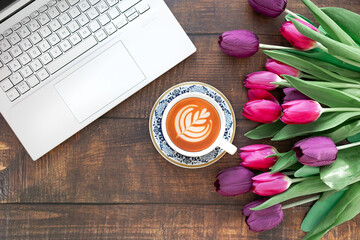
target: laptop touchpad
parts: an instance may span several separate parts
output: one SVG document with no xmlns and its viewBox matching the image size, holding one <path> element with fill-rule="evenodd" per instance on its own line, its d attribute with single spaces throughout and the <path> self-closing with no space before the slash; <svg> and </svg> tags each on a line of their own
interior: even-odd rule
<svg viewBox="0 0 360 240">
<path fill-rule="evenodd" d="M 135 62 L 121 41 L 115 44 L 96 57 L 55 85 L 55 87 L 67 105 L 80 123 L 125 93 L 145 79 L 144 75 Z"/>
</svg>

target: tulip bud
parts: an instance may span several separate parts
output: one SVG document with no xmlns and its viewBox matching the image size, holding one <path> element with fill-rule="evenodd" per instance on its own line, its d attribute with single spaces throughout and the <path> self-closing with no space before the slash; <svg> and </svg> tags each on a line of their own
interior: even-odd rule
<svg viewBox="0 0 360 240">
<path fill-rule="evenodd" d="M 283 219 L 283 212 L 281 204 L 277 204 L 268 208 L 261 210 L 255 211 L 250 209 L 258 206 L 266 201 L 266 199 L 262 199 L 260 200 L 256 200 L 244 206 L 243 211 L 242 209 L 243 214 L 247 217 L 246 222 L 249 227 L 250 230 L 256 232 L 260 232 L 265 231 L 271 229 L 275 227 L 281 223 Z"/>
<path fill-rule="evenodd" d="M 248 98 L 250 101 L 255 100 L 259 100 L 263 99 L 275 102 L 275 103 L 279 104 L 278 100 L 270 93 L 268 91 L 261 89 L 249 89 L 248 92 Z"/>
<path fill-rule="evenodd" d="M 224 196 L 234 196 L 244 194 L 250 191 L 252 186 L 252 178 L 254 175 L 250 170 L 244 167 L 240 166 L 230 168 L 226 169 L 218 173 L 216 177 L 218 179 L 214 183 L 215 188 L 216 186 L 216 191 L 220 194 Z"/>
<path fill-rule="evenodd" d="M 271 174 L 267 172 L 256 176 L 252 178 L 253 182 L 253 193 L 263 196 L 270 196 L 281 193 L 287 190 L 290 186 L 292 182 L 291 179 L 284 174 L 279 172 Z"/>
<path fill-rule="evenodd" d="M 257 12 L 263 15 L 274 18 L 278 16 L 283 12 L 286 7 L 287 3 L 287 0 L 248 0 L 250 6 Z"/>
<path fill-rule="evenodd" d="M 256 89 L 273 90 L 279 86 L 271 83 L 272 82 L 282 82 L 283 80 L 276 74 L 272 72 L 266 71 L 259 71 L 247 75 L 244 81 L 244 83 L 245 87 L 250 88 Z"/>
<path fill-rule="evenodd" d="M 267 70 L 272 72 L 280 76 L 284 74 L 296 77 L 300 77 L 301 73 L 299 70 L 293 67 L 275 60 L 273 59 L 267 59 L 266 64 L 265 62 L 265 67 Z"/>
<path fill-rule="evenodd" d="M 264 171 L 266 171 L 275 164 L 278 158 L 279 157 L 266 157 L 277 153 L 277 149 L 269 145 L 259 144 L 253 144 L 255 145 L 251 145 L 240 148 L 240 157 L 242 160 L 241 165 L 248 168 Z"/>
<path fill-rule="evenodd" d="M 336 160 L 338 150 L 335 144 L 331 138 L 319 136 L 320 137 L 312 137 L 304 139 L 296 143 L 293 148 L 299 161 L 303 164 L 309 166 L 323 166 L 328 165 L 332 163 Z"/>
<path fill-rule="evenodd" d="M 284 88 L 283 91 L 285 95 L 284 100 L 283 98 L 283 103 L 286 103 L 295 100 L 310 100 L 312 99 L 308 97 L 300 92 L 295 88 Z"/>
<path fill-rule="evenodd" d="M 281 121 L 287 124 L 305 124 L 310 123 L 315 121 L 319 118 L 323 111 L 323 110 L 321 106 L 318 102 L 311 100 L 293 100 L 295 101 L 290 101 L 282 105 L 283 110 L 283 114 L 281 118 Z"/>
<path fill-rule="evenodd" d="M 296 48 L 300 50 L 308 50 L 312 49 L 316 46 L 317 42 L 301 34 L 296 28 L 294 24 L 290 21 L 287 21 L 283 23 L 281 28 L 280 29 L 281 34 L 283 35 L 285 39 L 286 39 Z M 317 28 L 305 21 L 299 19 L 295 19 L 295 20 L 312 29 L 315 31 L 319 32 Z"/>
<path fill-rule="evenodd" d="M 229 31 L 223 33 L 219 38 L 218 43 L 222 52 L 230 56 L 244 58 L 249 57 L 253 55 L 258 51 L 259 47 L 259 39 L 255 34 L 250 31 L 246 30 L 235 30 Z"/>
<path fill-rule="evenodd" d="M 280 118 L 281 114 L 281 109 L 280 105 L 272 101 L 266 100 L 254 100 L 246 103 L 243 109 L 242 115 L 248 119 L 256 122 L 267 123 L 272 123 L 276 121 Z"/>
</svg>

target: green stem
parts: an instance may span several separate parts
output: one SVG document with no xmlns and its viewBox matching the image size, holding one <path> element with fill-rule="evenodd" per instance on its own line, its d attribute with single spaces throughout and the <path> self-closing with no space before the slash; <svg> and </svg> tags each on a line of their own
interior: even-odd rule
<svg viewBox="0 0 360 240">
<path fill-rule="evenodd" d="M 349 59 L 348 59 L 338 56 L 330 54 L 334 57 L 344 62 L 357 67 L 360 67 L 360 63 Z M 318 41 L 316 46 L 320 49 L 327 53 L 329 53 L 327 48 L 320 43 Z"/>
<path fill-rule="evenodd" d="M 272 84 L 285 87 L 292 87 L 292 85 L 290 83 L 286 82 L 269 82 Z"/>
<path fill-rule="evenodd" d="M 321 86 L 326 87 L 339 89 L 348 88 L 353 88 L 357 89 L 360 88 L 360 85 L 358 84 L 342 83 L 327 82 L 317 81 L 313 81 L 311 82 Z"/>
<path fill-rule="evenodd" d="M 281 49 L 279 50 L 283 49 L 290 50 L 295 50 L 295 48 L 289 47 L 279 46 L 273 45 L 263 44 L 259 44 L 259 48 L 266 49 Z"/>
<path fill-rule="evenodd" d="M 290 182 L 294 183 L 301 182 L 309 178 L 295 178 L 290 180 L 292 181 Z"/>
<path fill-rule="evenodd" d="M 307 203 L 315 201 L 319 199 L 320 197 L 320 195 L 318 195 L 305 199 L 292 203 L 282 206 L 283 211 L 285 209 L 286 209 L 301 205 Z"/>
<path fill-rule="evenodd" d="M 358 146 L 360 145 L 360 142 L 357 142 L 353 143 L 339 146 L 337 146 L 338 151 L 339 150 L 341 150 L 353 147 Z"/>
<path fill-rule="evenodd" d="M 290 171 L 286 172 L 281 172 L 284 174 L 288 176 L 293 175 L 295 175 L 293 174 L 297 171 Z"/>
<path fill-rule="evenodd" d="M 360 112 L 360 108 L 323 108 L 323 113 L 332 112 Z"/>
<path fill-rule="evenodd" d="M 291 11 L 287 9 L 283 10 L 288 14 L 294 17 L 295 18 L 299 19 L 303 21 L 305 20 L 303 19 L 296 14 Z"/>
</svg>

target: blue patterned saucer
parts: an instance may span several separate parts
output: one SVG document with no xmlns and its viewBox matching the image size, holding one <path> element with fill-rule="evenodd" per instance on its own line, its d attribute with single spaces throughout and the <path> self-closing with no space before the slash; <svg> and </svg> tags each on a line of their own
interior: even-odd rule
<svg viewBox="0 0 360 240">
<path fill-rule="evenodd" d="M 190 92 L 200 92 L 214 99 L 219 105 L 224 112 L 226 124 L 224 135 L 224 138 L 232 142 L 235 135 L 236 123 L 234 111 L 228 99 L 217 89 L 207 84 L 199 82 L 186 82 L 174 86 L 163 93 L 156 102 L 151 112 L 149 127 L 150 135 L 153 143 L 158 152 L 168 161 L 178 166 L 185 168 L 200 168 L 208 166 L 219 160 L 226 152 L 218 147 L 211 152 L 201 157 L 189 157 L 182 155 L 171 148 L 166 142 L 162 133 L 161 125 L 163 113 L 166 107 L 173 99 L 182 94 Z"/>
</svg>

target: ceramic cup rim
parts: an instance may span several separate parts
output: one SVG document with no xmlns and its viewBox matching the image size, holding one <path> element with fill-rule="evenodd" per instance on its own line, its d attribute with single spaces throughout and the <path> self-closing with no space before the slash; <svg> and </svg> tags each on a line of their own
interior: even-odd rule
<svg viewBox="0 0 360 240">
<path fill-rule="evenodd" d="M 225 115 L 218 103 L 213 99 L 205 94 L 197 92 L 188 92 L 190 93 L 185 93 L 178 96 L 171 101 L 166 107 L 163 114 L 161 122 L 162 129 L 163 135 L 166 141 L 170 146 L 173 149 L 177 152 L 183 155 L 190 157 L 198 157 L 203 156 L 209 153 L 219 146 L 220 142 L 223 137 L 225 130 L 226 121 L 225 120 Z M 166 120 L 170 111 L 175 104 L 187 98 L 194 98 L 200 98 L 206 101 L 214 107 L 218 114 L 220 121 L 220 130 L 216 139 L 209 147 L 197 152 L 192 152 L 184 150 L 175 145 L 171 140 L 168 134 L 166 126 Z"/>
</svg>

